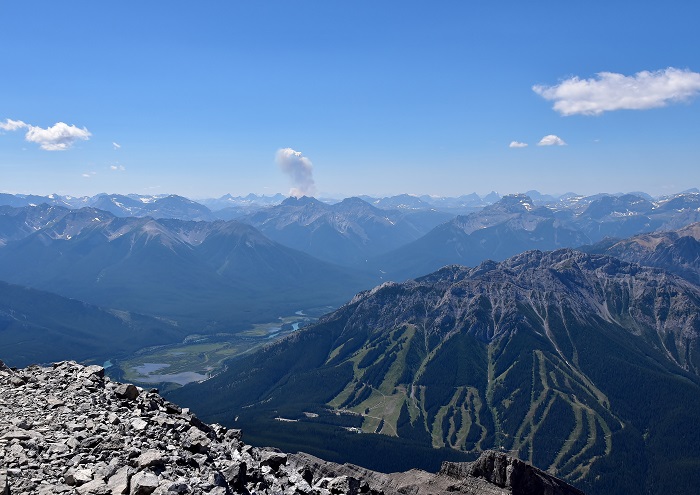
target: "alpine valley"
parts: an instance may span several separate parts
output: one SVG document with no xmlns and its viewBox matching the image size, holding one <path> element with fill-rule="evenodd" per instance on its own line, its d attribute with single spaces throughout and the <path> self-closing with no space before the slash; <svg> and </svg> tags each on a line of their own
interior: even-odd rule
<svg viewBox="0 0 700 495">
<path fill-rule="evenodd" d="M 643 193 L 551 196 L 532 191 L 522 194 L 437 198 L 428 196 L 360 197 L 339 199 L 253 195 L 192 200 L 183 197 L 104 194 L 91 197 L 0 195 L 0 360 L 17 367 L 70 359 L 87 364 L 104 363 L 111 378 L 123 381 L 127 361 L 139 362 L 146 371 L 142 386 L 158 385 L 167 399 L 190 408 L 202 419 L 242 431 L 246 443 L 308 453 L 334 463 L 350 463 L 387 473 L 417 468 L 437 471 L 443 461 L 474 461 L 485 451 L 497 451 L 528 462 L 592 495 L 692 493 L 700 483 L 700 192 L 691 190 L 655 199 Z M 188 358 L 201 360 L 210 378 L 183 386 L 168 378 L 172 364 L 148 358 L 167 354 L 186 367 Z"/>
</svg>

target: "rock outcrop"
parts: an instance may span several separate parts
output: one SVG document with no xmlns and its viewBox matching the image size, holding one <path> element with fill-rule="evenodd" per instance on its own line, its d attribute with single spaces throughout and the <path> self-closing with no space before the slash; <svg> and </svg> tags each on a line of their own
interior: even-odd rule
<svg viewBox="0 0 700 495">
<path fill-rule="evenodd" d="M 388 474 L 380 473 L 349 464 L 341 465 L 325 461 L 304 453 L 289 454 L 289 463 L 300 469 L 310 469 L 316 476 L 331 478 L 347 477 L 349 479 L 360 479 L 366 481 L 370 488 L 388 495 L 439 495 L 447 493 L 470 495 L 584 495 L 581 491 L 556 478 L 526 463 L 500 452 L 486 451 L 476 461 L 468 463 L 459 463 L 445 462 L 438 474 L 417 470 Z"/>
<path fill-rule="evenodd" d="M 584 494 L 582 492 L 518 459 L 509 456 L 500 452 L 486 451 L 476 461 L 469 463 L 444 463 L 439 473 L 455 479 L 461 480 L 465 483 L 474 478 L 480 479 L 507 490 L 514 495 L 545 495 Z"/>
<path fill-rule="evenodd" d="M 428 495 L 449 492 L 473 495 L 535 494 L 560 495 L 582 495 L 579 491 L 522 462 L 499 453 L 489 452 L 473 463 L 459 464 L 445 463 L 439 474 L 416 471 L 388 474 L 377 473 L 355 466 L 329 463 L 305 454 L 288 455 L 275 449 L 255 448 L 242 442 L 240 430 L 205 424 L 187 410 L 165 400 L 154 390 L 147 391 L 130 385 L 112 382 L 99 366 L 83 366 L 73 362 L 61 362 L 49 367 L 32 366 L 21 370 L 10 369 L 0 361 L 0 489 L 3 494 L 91 494 L 102 495 L 199 494 L 307 494 L 311 495 L 402 494 Z"/>
</svg>

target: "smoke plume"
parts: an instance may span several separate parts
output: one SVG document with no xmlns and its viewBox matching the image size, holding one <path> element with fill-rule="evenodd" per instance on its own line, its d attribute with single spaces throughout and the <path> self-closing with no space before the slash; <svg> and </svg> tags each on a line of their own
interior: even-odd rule
<svg viewBox="0 0 700 495">
<path fill-rule="evenodd" d="M 315 183 L 313 177 L 313 166 L 311 161 L 300 152 L 289 148 L 278 149 L 276 156 L 276 161 L 281 170 L 288 175 L 291 179 L 293 186 L 289 193 L 293 197 L 309 196 L 313 196 L 316 191 Z"/>
</svg>

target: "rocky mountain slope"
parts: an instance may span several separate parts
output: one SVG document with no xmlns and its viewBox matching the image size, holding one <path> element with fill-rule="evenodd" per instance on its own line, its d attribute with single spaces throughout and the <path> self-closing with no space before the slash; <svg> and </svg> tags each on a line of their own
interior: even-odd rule
<svg viewBox="0 0 700 495">
<path fill-rule="evenodd" d="M 362 294 L 318 324 L 239 361 L 231 362 L 226 372 L 206 382 L 171 392 L 181 402 L 193 404 L 204 417 L 226 423 L 238 414 L 238 425 L 256 425 L 256 442 L 276 442 L 337 452 L 361 464 L 363 455 L 350 450 L 362 444 L 380 446 L 378 437 L 390 438 L 395 452 L 423 455 L 415 446 L 442 447 L 473 453 L 500 447 L 595 494 L 621 494 L 636 490 L 659 493 L 697 486 L 700 457 L 700 421 L 700 287 L 662 271 L 627 263 L 611 257 L 561 250 L 553 252 L 529 251 L 500 263 L 486 262 L 474 268 L 450 266 L 428 276 L 402 284 L 388 283 Z M 339 436 L 341 446 L 313 442 L 314 435 Z"/>
<path fill-rule="evenodd" d="M 60 494 L 132 495 L 167 494 L 231 494 L 236 493 L 320 495 L 399 494 L 432 495 L 447 492 L 468 495 L 540 495 L 584 495 L 580 491 L 522 462 L 500 453 L 488 452 L 477 461 L 467 464 L 445 463 L 439 474 L 416 471 L 386 475 L 349 465 L 337 465 L 303 454 L 288 455 L 275 449 L 254 448 L 241 441 L 240 430 L 205 424 L 187 410 L 165 400 L 152 390 L 148 391 L 110 381 L 99 366 L 84 367 L 73 362 L 62 362 L 46 368 L 35 366 L 20 370 L 9 369 L 0 360 L 0 490 L 6 495 L 30 494 L 47 495 Z"/>
<path fill-rule="evenodd" d="M 10 206 L 0 206 L 0 248 L 9 242 L 22 239 L 36 231 L 58 220 L 70 212 L 67 208 L 43 204 L 35 207 L 23 207 L 17 208 Z"/>
<path fill-rule="evenodd" d="M 693 223 L 678 230 L 643 234 L 626 239 L 609 239 L 593 245 L 581 248 L 587 252 L 604 254 L 616 257 L 625 261 L 637 263 L 646 266 L 657 267 L 678 275 L 696 284 L 700 284 L 700 223 Z"/>
</svg>

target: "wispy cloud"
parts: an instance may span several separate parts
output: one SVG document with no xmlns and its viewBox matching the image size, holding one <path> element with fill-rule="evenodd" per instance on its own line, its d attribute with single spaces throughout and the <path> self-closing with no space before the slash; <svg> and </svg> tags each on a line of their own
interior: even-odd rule
<svg viewBox="0 0 700 495">
<path fill-rule="evenodd" d="M 512 141 L 509 145 L 509 148 L 523 148 L 528 146 L 528 144 L 523 142 L 516 141 Z"/>
<path fill-rule="evenodd" d="M 300 197 L 305 195 L 312 196 L 316 190 L 313 174 L 313 166 L 311 161 L 300 152 L 289 148 L 278 149 L 276 156 L 276 161 L 278 165 L 291 179 L 294 186 L 290 191 L 290 196 Z"/>
<path fill-rule="evenodd" d="M 97 175 L 97 172 L 91 171 L 92 172 L 87 172 L 82 174 L 82 177 L 87 178 L 91 178 L 96 175 Z"/>
<path fill-rule="evenodd" d="M 632 110 L 641 110 L 662 107 L 674 102 L 685 101 L 700 93 L 700 73 L 673 68 L 657 71 L 643 71 L 630 76 L 609 72 L 598 73 L 595 78 L 585 79 L 573 77 L 553 86 L 535 85 L 532 89 L 547 100 L 554 101 L 554 110 L 565 116 L 578 114 L 587 115 L 599 115 L 605 112 L 625 109 Z"/>
<path fill-rule="evenodd" d="M 8 118 L 4 123 L 0 122 L 0 129 L 7 131 L 14 131 L 25 128 L 30 127 L 22 121 L 17 120 L 13 120 Z"/>
<path fill-rule="evenodd" d="M 25 140 L 29 142 L 33 142 L 40 145 L 41 149 L 49 151 L 61 151 L 69 149 L 78 140 L 88 140 L 92 134 L 85 128 L 80 129 L 74 125 L 68 125 L 63 122 L 59 122 L 50 127 L 44 129 L 18 120 L 12 120 L 8 118 L 4 123 L 0 123 L 0 129 L 7 131 L 16 131 L 22 129 L 27 129 L 25 136 Z"/>
<path fill-rule="evenodd" d="M 121 145 L 115 142 L 112 142 L 113 148 L 115 150 L 117 150 L 121 148 Z"/>
<path fill-rule="evenodd" d="M 546 135 L 536 144 L 539 146 L 564 146 L 567 144 L 564 140 L 559 137 L 555 135 Z"/>
<path fill-rule="evenodd" d="M 115 171 L 125 171 L 125 167 L 123 165 L 117 164 L 115 165 L 110 165 L 110 170 Z"/>
</svg>

